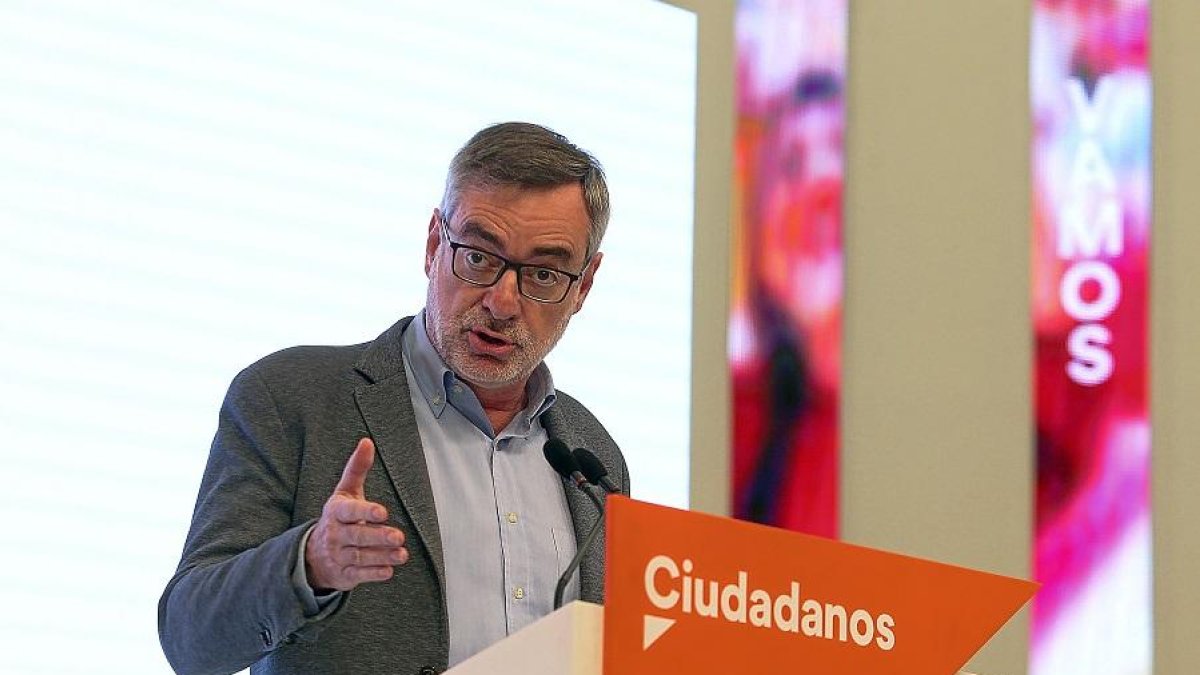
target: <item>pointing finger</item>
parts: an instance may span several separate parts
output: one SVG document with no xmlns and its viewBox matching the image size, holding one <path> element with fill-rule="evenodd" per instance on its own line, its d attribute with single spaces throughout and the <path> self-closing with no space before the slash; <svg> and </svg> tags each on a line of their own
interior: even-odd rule
<svg viewBox="0 0 1200 675">
<path fill-rule="evenodd" d="M 336 488 L 337 492 L 360 498 L 364 497 L 364 487 L 366 476 L 374 462 L 375 448 L 373 441 L 369 438 L 361 438 L 347 462 L 340 480 Z"/>
</svg>

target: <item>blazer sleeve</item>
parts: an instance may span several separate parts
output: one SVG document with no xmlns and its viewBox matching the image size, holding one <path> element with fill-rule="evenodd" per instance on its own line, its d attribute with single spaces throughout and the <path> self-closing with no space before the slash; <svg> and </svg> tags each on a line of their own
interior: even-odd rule
<svg viewBox="0 0 1200 675">
<path fill-rule="evenodd" d="M 286 434 L 276 402 L 262 377 L 251 368 L 237 375 L 226 395 L 179 567 L 160 598 L 158 614 L 159 637 L 166 657 L 177 673 L 232 673 L 251 665 L 282 644 L 315 639 L 323 619 L 339 611 L 350 594 L 345 594 L 313 616 L 308 616 L 293 583 L 292 573 L 303 536 L 314 521 L 292 524 L 302 441 Z"/>
</svg>

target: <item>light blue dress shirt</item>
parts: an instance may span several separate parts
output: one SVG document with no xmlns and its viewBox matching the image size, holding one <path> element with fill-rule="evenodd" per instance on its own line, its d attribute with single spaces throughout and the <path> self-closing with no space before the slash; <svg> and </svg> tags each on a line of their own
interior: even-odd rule
<svg viewBox="0 0 1200 675">
<path fill-rule="evenodd" d="M 404 365 L 435 502 L 445 561 L 450 637 L 449 663 L 450 667 L 551 612 L 556 581 L 577 550 L 574 531 L 561 479 L 546 462 L 542 450 L 547 437 L 538 417 L 555 403 L 555 391 L 547 366 L 540 364 L 527 382 L 527 406 L 502 430 L 495 432 L 474 392 L 448 369 L 428 339 L 422 310 L 409 325 L 403 336 Z M 292 577 L 311 616 L 339 596 L 338 592 L 314 597 L 304 575 L 303 540 Z M 579 598 L 579 582 L 576 574 L 565 592 L 565 603 Z"/>
<path fill-rule="evenodd" d="M 543 449 L 547 436 L 538 417 L 555 402 L 554 386 L 545 364 L 539 365 L 527 382 L 527 407 L 496 434 L 474 392 L 448 369 L 428 339 L 422 311 L 404 332 L 404 355 L 412 400 L 433 490 L 445 558 L 450 634 L 450 666 L 455 664 L 552 611 L 554 585 L 576 551 L 575 535 L 561 480 L 544 458 Z M 567 591 L 567 601 L 580 597 L 577 577 Z"/>
</svg>

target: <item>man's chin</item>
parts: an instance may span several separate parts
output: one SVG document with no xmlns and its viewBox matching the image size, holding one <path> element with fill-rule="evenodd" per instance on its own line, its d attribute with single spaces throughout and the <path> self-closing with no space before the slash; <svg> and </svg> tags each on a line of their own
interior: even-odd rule
<svg viewBox="0 0 1200 675">
<path fill-rule="evenodd" d="M 489 355 L 469 354 L 456 359 L 450 366 L 458 377 L 473 386 L 489 389 L 496 389 L 523 383 L 528 376 L 521 373 L 512 364 L 501 361 Z"/>
</svg>

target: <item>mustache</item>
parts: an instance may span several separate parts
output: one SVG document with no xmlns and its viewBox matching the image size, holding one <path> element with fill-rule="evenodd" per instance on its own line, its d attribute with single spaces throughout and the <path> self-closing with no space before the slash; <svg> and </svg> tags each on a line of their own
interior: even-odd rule
<svg viewBox="0 0 1200 675">
<path fill-rule="evenodd" d="M 529 340 L 530 336 L 526 327 L 519 321 L 515 319 L 500 320 L 493 317 L 486 311 L 479 308 L 470 310 L 461 317 L 460 330 L 465 333 L 478 329 L 484 329 L 501 337 L 519 347 L 525 346 Z"/>
</svg>

